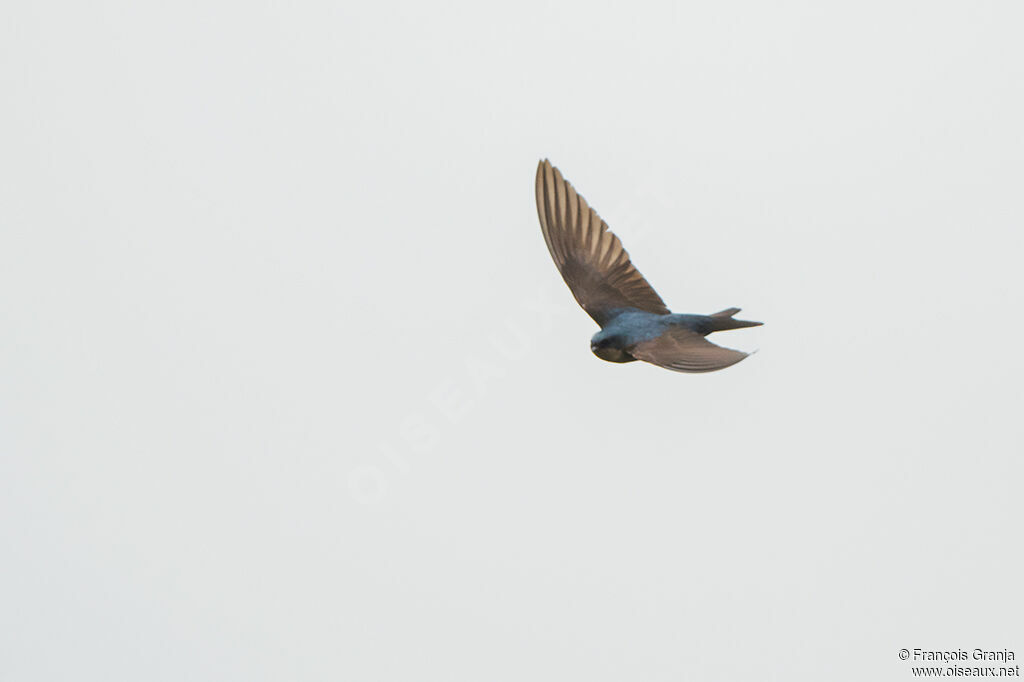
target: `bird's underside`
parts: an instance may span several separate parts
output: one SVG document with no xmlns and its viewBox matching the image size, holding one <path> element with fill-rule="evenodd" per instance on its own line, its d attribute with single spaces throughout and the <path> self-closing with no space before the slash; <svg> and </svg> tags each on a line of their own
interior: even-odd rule
<svg viewBox="0 0 1024 682">
<path fill-rule="evenodd" d="M 631 262 L 620 241 L 599 216 L 546 159 L 538 165 L 536 180 L 536 199 L 539 219 L 546 244 L 558 269 L 579 304 L 603 328 L 592 338 L 592 350 L 598 357 L 614 362 L 640 360 L 679 372 L 710 372 L 736 364 L 750 354 L 718 346 L 706 340 L 705 336 L 715 331 L 760 325 L 761 323 L 733 319 L 739 308 L 732 308 L 709 315 L 674 315 Z"/>
</svg>

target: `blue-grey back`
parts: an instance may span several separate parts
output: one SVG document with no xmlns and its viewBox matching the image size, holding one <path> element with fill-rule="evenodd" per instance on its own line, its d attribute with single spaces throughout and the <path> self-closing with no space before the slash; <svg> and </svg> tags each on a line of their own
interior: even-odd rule
<svg viewBox="0 0 1024 682">
<path fill-rule="evenodd" d="M 683 327 L 701 334 L 707 334 L 710 326 L 710 316 L 686 314 L 657 314 L 634 309 L 625 309 L 617 311 L 598 333 L 594 335 L 593 340 L 615 337 L 621 338 L 627 345 L 657 338 L 669 327 Z"/>
</svg>

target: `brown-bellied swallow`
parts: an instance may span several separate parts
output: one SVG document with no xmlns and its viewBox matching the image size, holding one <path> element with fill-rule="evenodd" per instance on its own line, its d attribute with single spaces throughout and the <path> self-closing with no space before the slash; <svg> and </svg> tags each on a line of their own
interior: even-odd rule
<svg viewBox="0 0 1024 682">
<path fill-rule="evenodd" d="M 591 351 L 603 360 L 621 363 L 640 360 L 679 372 L 711 372 L 736 364 L 750 354 L 712 344 L 704 337 L 713 332 L 762 325 L 758 322 L 733 319 L 739 308 L 730 308 L 708 315 L 671 313 L 661 298 L 633 265 L 621 242 L 596 212 L 547 159 L 538 164 L 536 179 L 536 200 L 540 224 L 546 244 L 559 271 L 579 304 L 602 328 L 591 339 Z"/>
</svg>

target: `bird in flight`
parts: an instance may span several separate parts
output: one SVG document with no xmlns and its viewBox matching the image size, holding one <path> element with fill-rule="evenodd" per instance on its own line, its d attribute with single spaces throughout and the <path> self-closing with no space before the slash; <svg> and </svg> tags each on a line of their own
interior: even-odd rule
<svg viewBox="0 0 1024 682">
<path fill-rule="evenodd" d="M 536 178 L 536 200 L 540 224 L 546 244 L 561 275 L 579 304 L 602 328 L 591 339 L 591 351 L 603 360 L 620 363 L 640 360 L 674 371 L 693 373 L 716 371 L 738 363 L 750 354 L 712 344 L 704 337 L 713 332 L 762 325 L 758 322 L 733 319 L 739 308 L 730 308 L 708 315 L 671 313 L 660 297 L 633 265 L 621 242 L 597 213 L 546 158 L 539 163 Z"/>
</svg>

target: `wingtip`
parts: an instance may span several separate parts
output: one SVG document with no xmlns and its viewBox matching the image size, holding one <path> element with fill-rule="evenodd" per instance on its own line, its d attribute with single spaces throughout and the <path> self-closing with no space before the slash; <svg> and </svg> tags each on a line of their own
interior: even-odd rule
<svg viewBox="0 0 1024 682">
<path fill-rule="evenodd" d="M 537 174 L 538 182 L 544 177 L 552 173 L 552 166 L 547 158 L 542 158 L 538 163 L 537 170 Z"/>
</svg>

